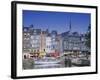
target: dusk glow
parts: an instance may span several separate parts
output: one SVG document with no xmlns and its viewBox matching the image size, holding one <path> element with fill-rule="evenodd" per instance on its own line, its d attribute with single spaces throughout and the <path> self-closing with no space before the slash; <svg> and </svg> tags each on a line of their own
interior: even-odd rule
<svg viewBox="0 0 100 80">
<path fill-rule="evenodd" d="M 91 19 L 91 15 L 87 13 L 77 13 L 61 12 L 55 12 L 39 11 L 23 10 L 23 23 L 24 27 L 29 27 L 32 23 L 34 26 L 34 28 L 36 28 L 44 30 L 49 29 L 49 31 L 55 30 L 59 33 L 65 32 L 69 30 L 70 20 L 71 22 L 71 28 L 72 32 L 76 32 L 83 33 L 87 31 L 88 27 L 89 24 Z"/>
</svg>

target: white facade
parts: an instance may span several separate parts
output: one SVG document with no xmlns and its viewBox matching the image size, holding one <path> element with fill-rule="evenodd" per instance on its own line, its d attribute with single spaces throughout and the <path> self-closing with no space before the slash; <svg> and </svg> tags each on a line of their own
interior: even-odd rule
<svg viewBox="0 0 100 80">
<path fill-rule="evenodd" d="M 31 48 L 35 50 L 40 50 L 40 35 L 31 35 L 31 42 L 30 40 L 31 44 Z"/>
<path fill-rule="evenodd" d="M 49 53 L 51 52 L 52 40 L 50 36 L 47 36 L 46 39 L 46 52 Z"/>
</svg>

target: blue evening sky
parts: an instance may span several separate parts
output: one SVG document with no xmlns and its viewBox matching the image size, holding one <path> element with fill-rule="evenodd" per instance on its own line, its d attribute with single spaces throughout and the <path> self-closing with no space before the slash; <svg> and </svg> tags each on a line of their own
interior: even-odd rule
<svg viewBox="0 0 100 80">
<path fill-rule="evenodd" d="M 24 27 L 29 27 L 32 23 L 34 27 L 34 28 L 39 29 L 40 29 L 44 30 L 49 29 L 50 33 L 52 30 L 56 30 L 59 34 L 63 32 L 65 32 L 69 30 L 70 20 L 71 22 L 71 30 L 72 32 L 76 32 L 76 31 L 80 33 L 83 33 L 87 31 L 91 18 L 91 15 L 87 13 L 77 13 L 61 12 L 56 12 L 40 11 L 35 11 L 27 10 L 23 10 L 23 23 Z"/>
</svg>

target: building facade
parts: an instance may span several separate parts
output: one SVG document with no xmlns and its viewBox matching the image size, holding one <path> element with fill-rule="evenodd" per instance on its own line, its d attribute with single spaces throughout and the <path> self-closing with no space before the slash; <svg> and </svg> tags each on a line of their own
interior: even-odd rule
<svg viewBox="0 0 100 80">
<path fill-rule="evenodd" d="M 41 35 L 40 37 L 41 31 L 40 29 L 33 29 L 32 33 L 30 33 L 30 39 L 31 49 L 33 52 L 36 51 L 40 51 L 41 41 L 40 42 L 41 38 Z"/>
<path fill-rule="evenodd" d="M 41 39 L 40 40 L 41 42 L 40 51 L 45 51 L 46 47 L 46 38 L 47 32 L 45 31 L 41 31 L 41 35 L 40 33 Z"/>
<path fill-rule="evenodd" d="M 46 38 L 46 52 L 47 54 L 52 52 L 52 40 L 50 35 L 47 35 Z"/>
<path fill-rule="evenodd" d="M 81 53 L 89 51 L 90 50 L 86 47 L 85 42 L 85 36 L 82 34 L 77 33 L 79 32 L 71 32 L 69 31 L 61 34 L 62 36 L 62 41 L 63 39 L 62 43 L 63 47 L 61 48 L 63 48 L 63 52 L 68 53 L 68 54 L 71 53 Z"/>
<path fill-rule="evenodd" d="M 23 52 L 30 52 L 31 45 L 30 42 L 30 35 L 29 28 L 25 27 L 24 26 L 23 33 Z"/>
<path fill-rule="evenodd" d="M 50 32 L 49 33 L 48 29 L 45 31 L 40 30 L 42 29 L 35 29 L 32 25 L 29 27 L 23 27 L 23 51 L 25 54 L 28 53 L 34 53 L 38 52 L 40 54 L 38 55 L 44 56 L 49 54 L 53 54 L 53 55 L 57 53 L 57 54 L 60 53 L 58 54 L 63 55 L 65 52 L 66 54 L 73 53 L 71 54 L 78 53 L 89 52 L 90 49 L 87 47 L 85 43 L 86 43 L 85 34 L 80 34 L 77 32 L 72 32 L 71 29 L 71 24 L 70 26 L 70 30 L 66 32 L 64 32 L 60 34 L 58 34 L 56 30 L 54 30 Z"/>
</svg>

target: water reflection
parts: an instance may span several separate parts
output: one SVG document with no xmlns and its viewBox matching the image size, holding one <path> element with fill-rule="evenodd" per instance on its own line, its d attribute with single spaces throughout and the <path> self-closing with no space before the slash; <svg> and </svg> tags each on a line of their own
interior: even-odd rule
<svg viewBox="0 0 100 80">
<path fill-rule="evenodd" d="M 34 69 L 38 69 L 49 68 L 59 68 L 64 67 L 64 64 L 63 64 L 61 59 L 58 59 L 46 57 L 47 58 L 41 59 L 34 61 Z M 63 60 L 63 62 L 64 62 L 64 61 Z"/>
<path fill-rule="evenodd" d="M 38 69 L 51 68 L 57 68 L 70 67 L 79 67 L 86 66 L 90 66 L 90 58 L 87 59 L 86 57 L 63 57 L 59 58 L 45 57 L 46 58 L 43 58 L 39 59 L 41 58 L 33 59 L 34 58 L 30 59 L 23 59 L 23 69 Z"/>
<path fill-rule="evenodd" d="M 40 65 L 34 65 L 34 69 L 38 69 L 51 68 L 60 68 L 65 66 L 62 64 L 42 64 Z"/>
</svg>

